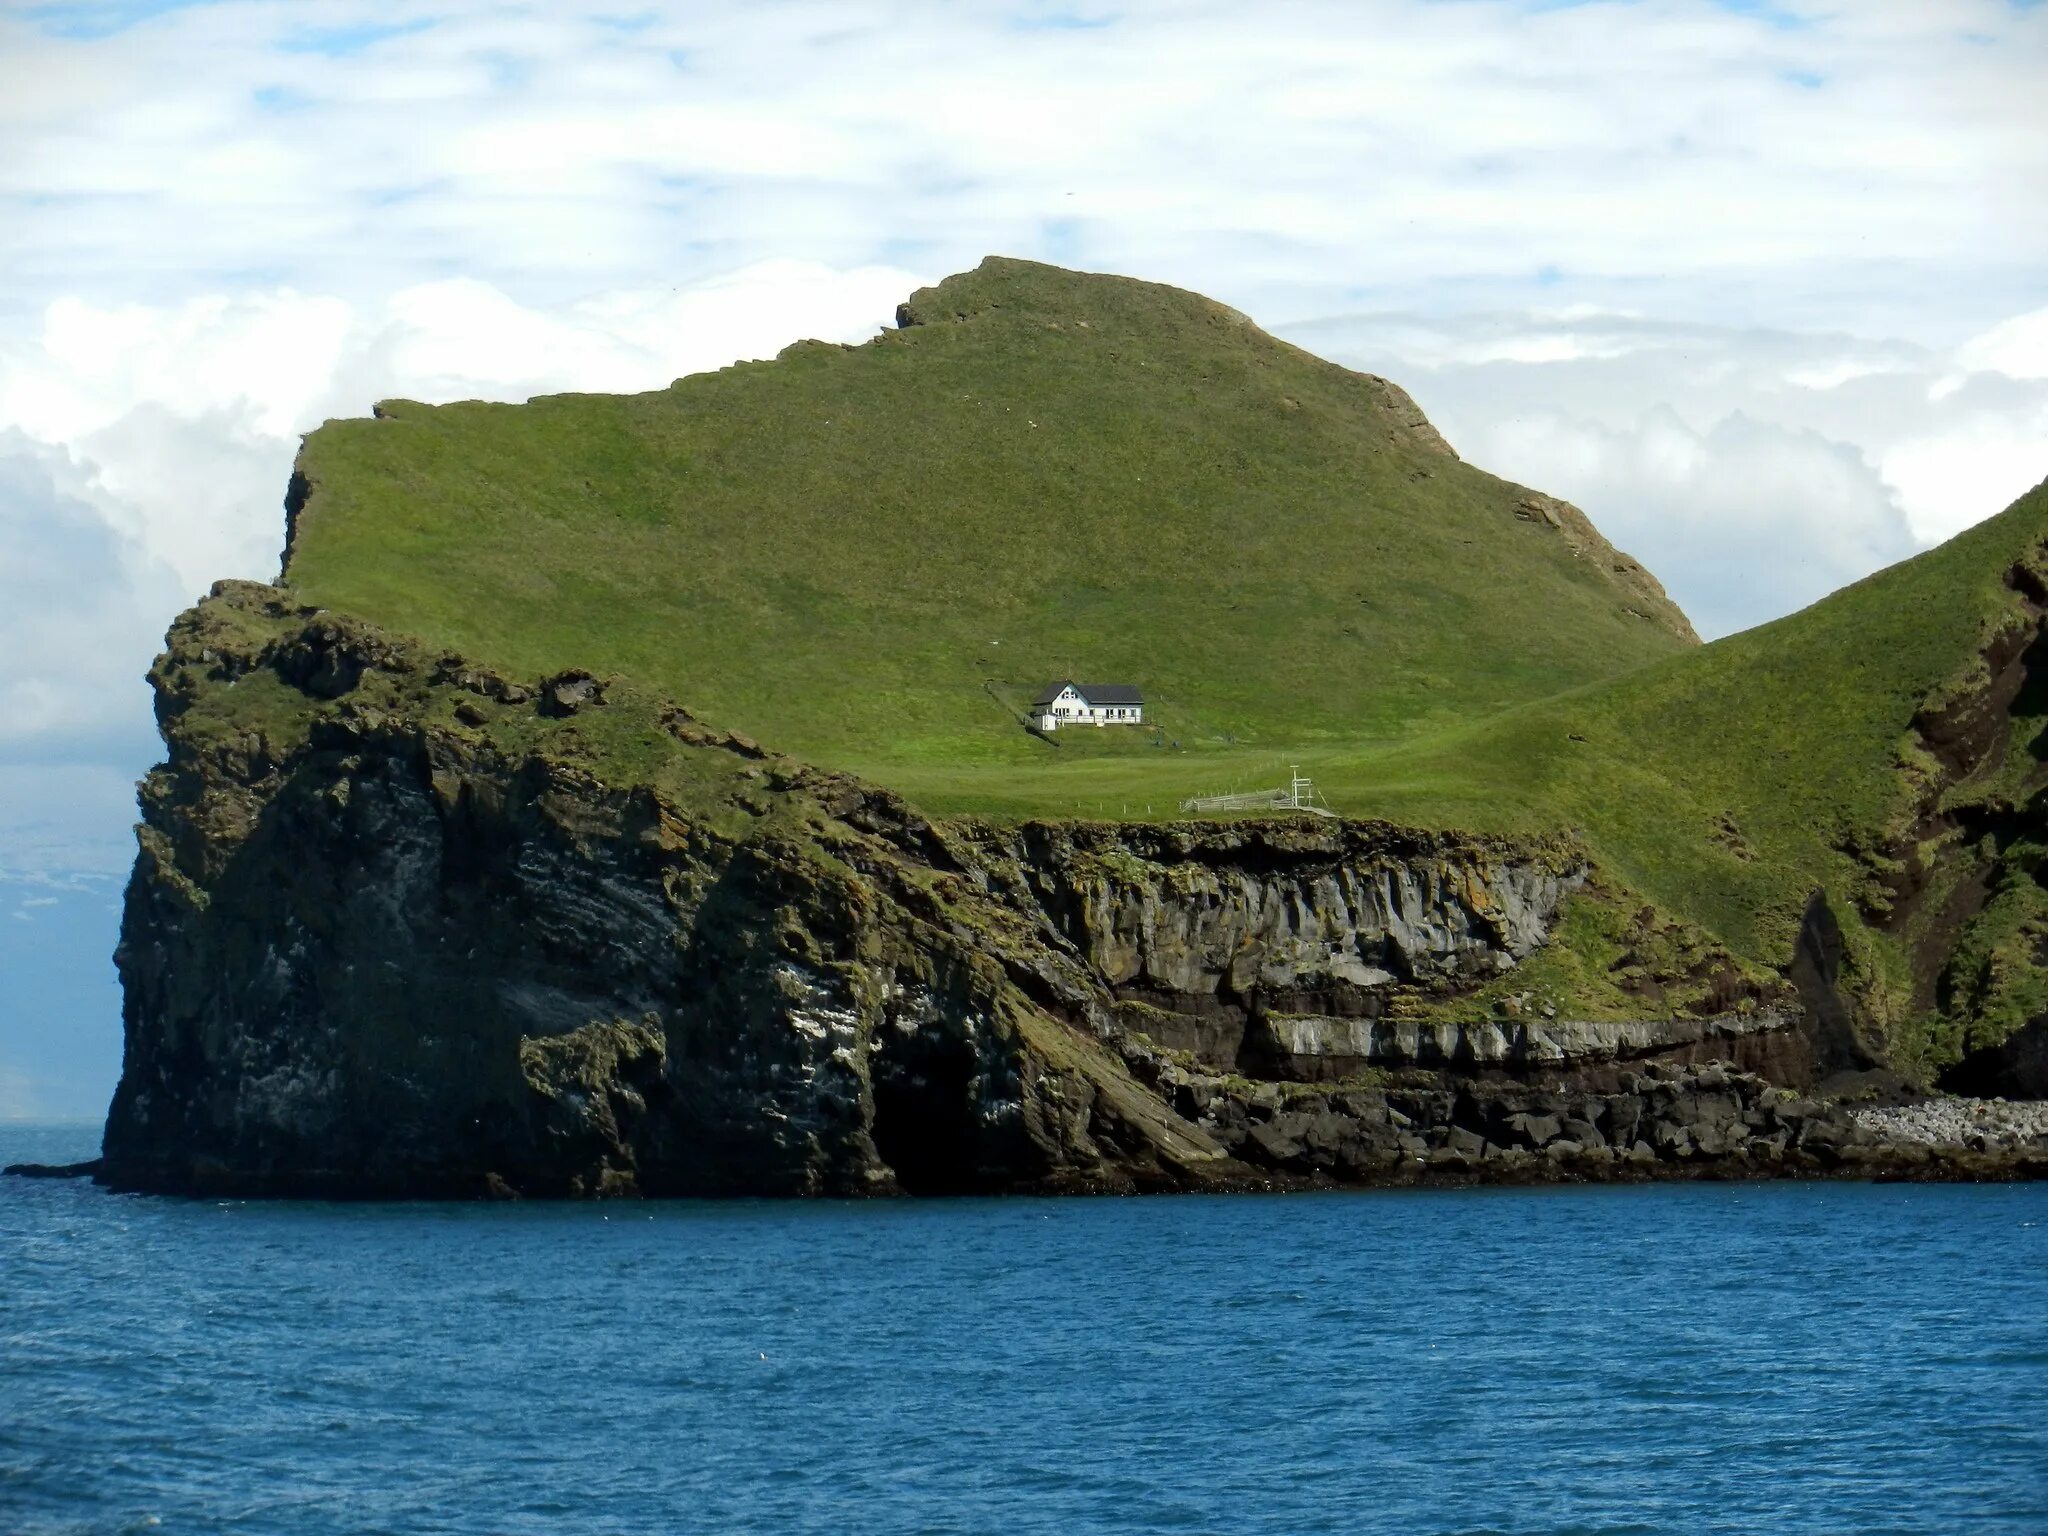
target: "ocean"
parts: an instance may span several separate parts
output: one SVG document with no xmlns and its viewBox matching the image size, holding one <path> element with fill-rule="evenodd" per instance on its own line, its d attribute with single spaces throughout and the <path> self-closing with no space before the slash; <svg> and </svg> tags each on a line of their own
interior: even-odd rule
<svg viewBox="0 0 2048 1536">
<path fill-rule="evenodd" d="M 1113 1199 L 459 1205 L 220 1202 L 109 1195 L 82 1181 L 0 1180 L 0 1531 L 258 1533 L 1062 1532 L 1726 1533 L 2048 1532 L 2048 1186 L 1743 1185 Z M 0 1161 L 90 1157 L 97 1128 L 0 1126 Z"/>
</svg>

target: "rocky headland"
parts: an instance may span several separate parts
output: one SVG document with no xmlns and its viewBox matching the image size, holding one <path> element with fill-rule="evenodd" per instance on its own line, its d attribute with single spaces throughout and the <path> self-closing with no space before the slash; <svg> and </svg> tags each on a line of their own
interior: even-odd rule
<svg viewBox="0 0 2048 1536">
<path fill-rule="evenodd" d="M 94 1176 L 115 1188 L 209 1194 L 462 1197 L 1188 1190 L 1403 1183 L 1763 1176 L 2015 1177 L 2048 1172 L 2040 1118 L 2006 1110 L 1849 1107 L 1830 1092 L 1905 1097 L 1790 981 L 1728 972 L 1683 1015 L 1589 1020 L 1505 1014 L 1472 1001 L 1544 951 L 1567 900 L 1595 877 L 1571 839 L 1488 839 L 1363 822 L 1253 821 L 1156 825 L 932 820 L 874 786 L 788 760 L 615 682 L 582 674 L 515 680 L 300 604 L 280 589 L 231 582 L 178 622 L 153 676 L 169 759 L 150 776 L 118 960 L 126 992 L 127 1060 Z M 605 777 L 639 741 L 654 769 L 628 783 Z"/>
<path fill-rule="evenodd" d="M 2048 1084 L 2048 484 L 1949 542 L 1771 624 L 1704 645 L 1655 579 L 1571 506 L 1462 461 L 1399 387 L 1283 344 L 1221 304 L 1158 285 L 998 258 L 909 297 L 894 327 L 855 347 L 813 343 L 638 395 L 379 406 L 308 434 L 287 490 L 279 583 L 225 583 L 175 623 L 151 677 L 166 760 L 147 776 L 119 947 L 126 1057 L 94 1175 L 118 1188 L 212 1194 L 452 1197 L 1187 1190 L 1449 1181 L 1813 1176 L 2036 1177 L 2045 1158 L 2034 1100 Z M 1084 666 L 1145 683 L 1146 729 L 1031 736 L 1002 701 Z M 1217 783 L 1265 783 L 1299 752 L 1342 818 L 1153 819 Z"/>
</svg>

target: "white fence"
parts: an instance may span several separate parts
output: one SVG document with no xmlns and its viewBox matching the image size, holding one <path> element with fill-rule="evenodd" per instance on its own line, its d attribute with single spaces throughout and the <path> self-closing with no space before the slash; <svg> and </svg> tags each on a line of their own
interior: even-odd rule
<svg viewBox="0 0 2048 1536">
<path fill-rule="evenodd" d="M 1182 812 L 1197 813 L 1244 811 L 1266 811 L 1299 812 L 1335 820 L 1335 814 L 1314 788 L 1312 780 L 1301 775 L 1295 767 L 1288 786 L 1272 790 L 1189 798 L 1179 803 Z"/>
</svg>

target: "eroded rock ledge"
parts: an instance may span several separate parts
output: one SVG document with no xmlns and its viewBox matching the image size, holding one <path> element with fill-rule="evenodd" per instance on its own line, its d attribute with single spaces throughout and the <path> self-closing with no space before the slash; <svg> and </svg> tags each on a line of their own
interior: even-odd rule
<svg viewBox="0 0 2048 1536">
<path fill-rule="evenodd" d="M 1265 1024 L 1272 1054 L 1309 1076 L 1334 1077 L 1369 1068 L 1416 1068 L 1471 1073 L 1494 1069 L 1520 1074 L 1569 1070 L 1646 1058 L 1744 1063 L 1746 1057 L 1772 1063 L 1780 1038 L 1795 1031 L 1797 1019 L 1782 1013 L 1757 1011 L 1700 1018 L 1609 1021 L 1540 1020 L 1421 1022 L 1268 1014 Z"/>
<path fill-rule="evenodd" d="M 1422 1079 L 1405 1086 L 1288 1093 L 1271 1084 L 1254 1090 L 1169 1071 L 1164 1082 L 1174 1103 L 1238 1159 L 1308 1184 L 1607 1181 L 1748 1177 L 1893 1177 L 1970 1180 L 2048 1177 L 2048 1137 L 2001 1125 L 2004 1134 L 1958 1136 L 1906 1133 L 1885 1111 L 1848 1111 L 1713 1063 L 1696 1070 L 1654 1066 L 1609 1077 L 1534 1083 L 1494 1079 Z"/>
<path fill-rule="evenodd" d="M 293 602 L 283 591 L 232 582 L 179 621 L 153 674 L 168 760 L 143 785 L 140 844 L 117 957 L 125 988 L 126 1060 L 96 1175 L 116 1187 L 168 1191 L 352 1196 L 1194 1189 L 1441 1177 L 1636 1177 L 1701 1169 L 1824 1173 L 1882 1153 L 1843 1113 L 1706 1060 L 1782 1068 L 1799 1021 L 1776 1013 L 1625 1023 L 1446 1021 L 1458 998 L 1539 950 L 1587 869 L 1569 842 L 1461 837 L 1370 824 L 990 825 L 931 822 L 885 791 L 782 758 L 613 678 L 507 679 Z"/>
</svg>

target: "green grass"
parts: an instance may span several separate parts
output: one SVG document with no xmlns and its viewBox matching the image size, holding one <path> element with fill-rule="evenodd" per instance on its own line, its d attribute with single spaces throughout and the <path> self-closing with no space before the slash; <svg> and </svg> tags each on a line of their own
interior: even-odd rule
<svg viewBox="0 0 2048 1536">
<path fill-rule="evenodd" d="M 1784 964 L 1808 896 L 1821 887 L 1847 926 L 1859 989 L 1873 1021 L 1906 1056 L 1929 1051 L 1956 1023 L 1927 1017 L 1929 973 L 1910 959 L 1928 918 L 1886 922 L 1885 852 L 1909 834 L 1933 776 L 1912 729 L 1920 707 L 1984 681 L 1981 651 L 1996 632 L 2022 622 L 2022 599 L 2003 579 L 2015 564 L 2040 565 L 2048 528 L 2048 486 L 2040 487 L 2002 514 L 1941 547 L 1856 584 L 1799 613 L 1673 659 L 1396 751 L 1333 758 L 1317 770 L 1339 808 L 1404 820 L 1496 830 L 1571 826 L 1580 830 L 1609 877 L 1703 928 L 1749 962 Z M 2032 997 L 2032 934 L 2042 932 L 2035 886 L 1982 851 L 1967 855 L 2004 895 L 1963 937 L 1986 955 L 1983 987 L 2003 1011 L 1991 1039 L 2021 1019 L 2013 999 Z M 2039 780 L 2040 702 L 2021 698 L 2003 766 L 1948 792 L 1948 805 L 2001 794 L 2023 806 Z M 1992 1015 L 1965 995 L 1956 1002 L 1966 1019 Z"/>
<path fill-rule="evenodd" d="M 1847 923 L 1859 988 L 1880 1025 L 1928 1050 L 1969 1033 L 1953 1009 L 2002 1018 L 2033 1007 L 2048 909 L 2031 880 L 2007 879 L 1962 939 L 1937 1020 L 1910 930 L 1883 931 L 1881 871 L 1929 780 L 1909 736 L 1916 709 L 1968 684 L 1988 636 L 2020 613 L 2004 575 L 2048 536 L 2048 487 L 1956 540 L 1773 624 L 1701 648 L 1659 588 L 1572 512 L 1450 457 L 1398 390 L 1277 342 L 1228 309 L 1169 288 L 994 259 L 911 299 L 909 325 L 856 348 L 811 343 L 639 397 L 558 396 L 519 406 L 386 404 L 377 420 L 331 422 L 308 439 L 300 463 L 314 490 L 299 517 L 286 579 L 302 596 L 519 675 L 586 666 L 795 755 L 894 787 L 933 814 L 1168 819 L 1184 796 L 1274 786 L 1298 765 L 1341 813 L 1477 831 L 1578 831 L 1619 903 L 1644 897 L 1753 966 L 1782 966 L 1808 895 L 1824 886 Z M 1159 730 L 1026 734 L 1015 716 L 1040 684 L 1064 676 L 1140 683 Z M 1560 996 L 1601 1012 L 1632 1005 L 1587 966 L 1625 950 L 1615 911 L 1577 917 L 1585 942 L 1551 966 Z M 2019 794 L 2034 758 L 2017 752 L 2001 780 L 1960 786 L 1954 795 Z"/>
<path fill-rule="evenodd" d="M 1724 932 L 1744 937 L 1764 907 L 1781 908 L 1790 899 L 1787 884 L 1833 879 L 1842 895 L 1859 894 L 1869 864 L 1846 851 L 1853 842 L 1868 848 L 1900 832 L 1926 769 L 1908 750 L 1913 716 L 1923 703 L 1970 682 L 1992 631 L 2018 620 L 2022 600 L 2002 579 L 2012 566 L 2037 556 L 2048 527 L 2048 486 L 1947 545 L 1868 578 L 1797 614 L 1615 680 L 1504 714 L 1491 722 L 1352 767 L 1350 790 L 1389 808 L 1406 802 L 1471 821 L 1487 819 L 1486 802 L 1515 820 L 1567 818 L 1587 829 L 1631 883 L 1660 896 L 1682 892 Z"/>
<path fill-rule="evenodd" d="M 1399 742 L 1688 648 L 1684 618 L 1604 543 L 1516 513 L 1528 493 L 1447 456 L 1399 391 L 1269 338 L 1231 310 L 1170 288 L 995 259 L 911 300 L 919 322 L 852 349 L 813 343 L 642 396 L 554 396 L 521 406 L 385 404 L 382 419 L 332 422 L 308 438 L 300 465 L 316 489 L 298 520 L 288 583 L 307 597 L 520 673 L 575 665 L 634 676 L 715 721 L 817 762 L 853 769 L 953 808 L 1057 815 L 1108 803 L 1092 776 L 1136 776 L 1155 805 L 1310 748 Z M 1053 751 L 1024 733 L 987 688 L 1023 695 L 1061 676 L 1140 683 L 1183 751 L 1144 753 L 1106 740 Z"/>
<path fill-rule="evenodd" d="M 1071 786 L 1078 811 L 1114 813 L 1123 802 L 1186 792 L 1275 783 L 1299 763 L 1341 812 L 1424 825 L 1492 831 L 1579 830 L 1615 879 L 1715 933 L 1744 957 L 1782 963 L 1805 901 L 1816 886 L 1828 887 L 1838 906 L 1874 897 L 1872 852 L 1905 829 L 1926 771 L 1909 744 L 1914 712 L 1981 672 L 1979 653 L 1994 630 L 2017 621 L 2022 602 L 2003 577 L 2048 540 L 2048 485 L 1967 534 L 1774 623 L 1450 730 L 1395 745 L 1306 745 L 1284 752 L 1243 749 L 1151 761 L 1120 759 L 1020 766 L 995 808 L 1023 815 L 1061 784 Z M 907 773 L 904 788 L 942 809 L 975 809 L 942 775 Z M 2021 713 L 2007 773 L 2024 772 L 2043 721 Z"/>
</svg>

